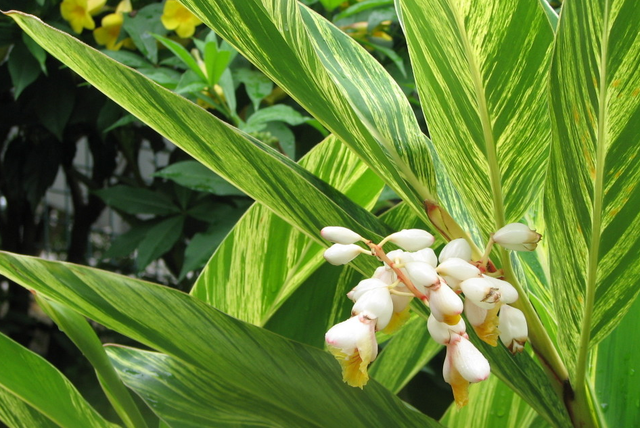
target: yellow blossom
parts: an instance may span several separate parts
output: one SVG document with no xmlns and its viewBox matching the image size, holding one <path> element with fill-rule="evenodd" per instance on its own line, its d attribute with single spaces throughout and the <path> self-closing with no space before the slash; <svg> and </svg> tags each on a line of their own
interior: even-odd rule
<svg viewBox="0 0 640 428">
<path fill-rule="evenodd" d="M 167 0 L 164 6 L 163 13 L 161 17 L 161 21 L 164 27 L 169 30 L 175 30 L 179 37 L 184 38 L 190 37 L 194 34 L 196 25 L 197 26 L 203 23 L 186 8 L 176 0 Z"/>
<path fill-rule="evenodd" d="M 123 14 L 131 11 L 132 9 L 130 0 L 122 0 L 119 4 L 115 12 L 104 17 L 101 22 L 102 26 L 94 30 L 93 34 L 96 41 L 99 45 L 106 45 L 106 48 L 110 50 L 118 50 L 125 44 L 127 44 L 127 39 L 118 41 L 118 40 L 123 22 Z"/>
<path fill-rule="evenodd" d="M 92 17 L 92 16 L 100 12 L 107 0 L 63 0 L 60 6 L 61 15 L 71 26 L 73 31 L 79 34 L 85 28 L 92 30 L 96 27 Z"/>
</svg>

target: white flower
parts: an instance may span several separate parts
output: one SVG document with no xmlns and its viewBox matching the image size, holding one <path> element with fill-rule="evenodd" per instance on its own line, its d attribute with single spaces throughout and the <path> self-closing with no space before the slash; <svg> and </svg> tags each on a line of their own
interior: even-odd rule
<svg viewBox="0 0 640 428">
<path fill-rule="evenodd" d="M 541 238 L 541 235 L 522 223 L 512 223 L 503 227 L 493 234 L 493 241 L 505 248 L 516 251 L 534 251 Z"/>
<path fill-rule="evenodd" d="M 448 344 L 451 338 L 452 332 L 461 335 L 466 332 L 466 326 L 464 321 L 461 317 L 458 323 L 454 325 L 450 325 L 440 322 L 432 315 L 430 315 L 427 322 L 428 331 L 432 339 L 438 343 L 444 345 Z"/>
<path fill-rule="evenodd" d="M 471 278 L 461 282 L 460 287 L 464 294 L 466 299 L 468 299 L 478 306 L 485 309 L 492 309 L 496 303 L 500 301 L 501 296 L 498 288 L 486 278 Z"/>
<path fill-rule="evenodd" d="M 388 236 L 385 240 L 393 243 L 409 251 L 416 251 L 431 246 L 434 242 L 435 238 L 429 232 L 419 229 L 405 229 Z"/>
<path fill-rule="evenodd" d="M 430 265 L 435 268 L 437 266 L 438 262 L 437 256 L 432 248 L 425 248 L 413 253 L 413 260 L 416 261 L 424 262 Z"/>
<path fill-rule="evenodd" d="M 324 252 L 324 257 L 330 264 L 337 265 L 343 265 L 351 261 L 360 254 L 363 253 L 370 254 L 370 252 L 355 244 L 350 244 L 346 245 L 342 244 L 335 244 L 330 247 Z"/>
<path fill-rule="evenodd" d="M 353 231 L 347 228 L 338 226 L 331 226 L 323 228 L 320 233 L 322 237 L 327 240 L 335 243 L 344 244 L 352 244 L 362 239 L 360 235 Z"/>
<path fill-rule="evenodd" d="M 479 326 L 483 324 L 486 318 L 488 310 L 480 307 L 473 303 L 470 299 L 466 299 L 464 303 L 464 312 L 469 322 L 472 326 Z"/>
<path fill-rule="evenodd" d="M 490 367 L 488 362 L 482 354 L 464 335 L 460 335 L 453 333 L 451 339 L 447 345 L 447 351 L 443 369 L 443 374 L 444 380 L 452 386 L 455 401 L 458 407 L 464 406 L 468 401 L 468 384 L 478 382 L 487 379 L 490 374 Z"/>
<path fill-rule="evenodd" d="M 499 336 L 504 345 L 514 354 L 524 350 L 524 345 L 528 339 L 528 329 L 526 319 L 523 313 L 518 309 L 507 305 L 501 306 L 499 317 L 499 326 L 500 334 Z"/>
<path fill-rule="evenodd" d="M 371 278 L 360 281 L 357 286 L 352 289 L 347 295 L 348 298 L 355 302 L 365 293 L 371 290 L 378 288 L 387 288 L 388 284 L 380 279 L 374 278 Z"/>
<path fill-rule="evenodd" d="M 352 315 L 354 316 L 363 313 L 367 313 L 371 314 L 377 318 L 376 330 L 381 330 L 385 328 L 391 319 L 393 312 L 393 303 L 390 294 L 389 289 L 385 287 L 378 287 L 365 292 L 357 299 L 352 309 Z"/>
<path fill-rule="evenodd" d="M 459 281 L 464 281 L 464 280 L 476 277 L 480 277 L 481 271 L 475 266 L 462 259 L 454 257 L 450 257 L 439 265 L 436 269 L 439 275 L 451 277 Z"/>
<path fill-rule="evenodd" d="M 467 241 L 463 238 L 459 238 L 453 240 L 446 244 L 440 253 L 439 258 L 440 263 L 441 263 L 452 257 L 459 258 L 466 261 L 471 261 L 472 253 L 471 247 Z"/>
<path fill-rule="evenodd" d="M 367 382 L 369 378 L 367 370 L 369 364 L 376 358 L 378 350 L 375 334 L 375 316 L 364 312 L 332 327 L 325 335 L 325 340 L 331 353 L 335 356 L 342 368 L 343 380 L 351 386 L 362 388 Z"/>
<path fill-rule="evenodd" d="M 518 293 L 516 289 L 509 282 L 488 276 L 484 275 L 482 277 L 486 279 L 492 283 L 492 287 L 497 288 L 500 294 L 500 302 L 508 304 L 514 303 L 518 298 Z"/>
<path fill-rule="evenodd" d="M 441 281 L 441 285 L 431 290 L 429 296 L 429 302 L 431 313 L 437 321 L 452 325 L 456 325 L 460 319 L 460 315 L 463 311 L 463 303 L 459 296 L 445 283 Z"/>
<path fill-rule="evenodd" d="M 403 269 L 409 277 L 411 281 L 421 293 L 426 294 L 428 288 L 440 282 L 440 279 L 435 269 L 429 264 L 423 262 L 414 261 L 405 264 Z"/>
</svg>

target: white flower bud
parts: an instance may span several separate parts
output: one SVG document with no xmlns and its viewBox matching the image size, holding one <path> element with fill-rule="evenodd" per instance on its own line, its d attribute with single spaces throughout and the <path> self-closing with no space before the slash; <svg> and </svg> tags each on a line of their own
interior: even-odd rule
<svg viewBox="0 0 640 428">
<path fill-rule="evenodd" d="M 493 241 L 505 248 L 516 251 L 534 251 L 541 238 L 540 234 L 530 229 L 527 225 L 520 223 L 512 223 L 503 227 L 493 234 Z"/>
<path fill-rule="evenodd" d="M 360 235 L 353 231 L 347 228 L 338 226 L 330 226 L 323 228 L 320 232 L 322 237 L 327 240 L 332 242 L 346 245 L 348 244 L 352 244 L 362 239 Z"/>
<path fill-rule="evenodd" d="M 483 278 L 487 279 L 492 283 L 492 287 L 497 288 L 500 294 L 500 301 L 503 303 L 510 304 L 515 302 L 518 298 L 518 293 L 516 289 L 509 282 L 495 278 L 489 276 L 483 275 Z"/>
<path fill-rule="evenodd" d="M 528 339 L 528 329 L 526 319 L 523 313 L 518 309 L 504 304 L 500 309 L 499 320 L 500 339 L 507 348 L 514 354 L 523 351 L 524 345 Z"/>
<path fill-rule="evenodd" d="M 461 318 L 457 324 L 451 325 L 437 321 L 433 315 L 430 315 L 427 322 L 428 330 L 432 339 L 438 343 L 444 345 L 448 344 L 451 338 L 452 332 L 461 335 L 466 332 L 466 326 L 464 320 Z"/>
<path fill-rule="evenodd" d="M 338 265 L 343 265 L 351 261 L 361 253 L 365 253 L 370 254 L 370 252 L 355 244 L 350 244 L 346 245 L 340 244 L 335 244 L 330 247 L 324 252 L 324 257 L 329 264 Z"/>
<path fill-rule="evenodd" d="M 464 260 L 459 258 L 451 257 L 440 264 L 436 269 L 438 274 L 448 276 L 461 281 L 476 277 L 480 277 L 481 271 L 475 266 Z"/>
<path fill-rule="evenodd" d="M 370 290 L 362 294 L 356 301 L 352 310 L 352 315 L 354 316 L 364 312 L 372 314 L 377 317 L 376 330 L 382 330 L 387 326 L 393 313 L 393 302 L 392 302 L 389 290 L 385 287 L 381 288 L 378 287 Z"/>
<path fill-rule="evenodd" d="M 487 316 L 488 310 L 480 307 L 473 303 L 469 298 L 464 301 L 464 312 L 469 322 L 472 326 L 479 326 L 483 324 Z"/>
<path fill-rule="evenodd" d="M 384 282 L 385 284 L 390 285 L 396 281 L 397 277 L 394 271 L 385 266 L 379 266 L 374 272 L 372 277 L 380 280 Z"/>
<path fill-rule="evenodd" d="M 403 269 L 409 277 L 411 281 L 421 293 L 426 294 L 426 288 L 430 287 L 440 282 L 440 280 L 435 269 L 429 264 L 422 262 L 410 262 L 405 264 Z"/>
<path fill-rule="evenodd" d="M 416 261 L 424 262 L 430 265 L 435 268 L 437 265 L 438 260 L 436 254 L 432 248 L 425 248 L 413 253 L 413 260 Z"/>
<path fill-rule="evenodd" d="M 437 321 L 451 325 L 455 325 L 459 322 L 460 316 L 463 310 L 463 303 L 461 299 L 449 286 L 441 282 L 441 286 L 431 290 L 429 296 L 429 302 L 431 313 Z"/>
<path fill-rule="evenodd" d="M 393 250 L 387 253 L 387 257 L 396 263 L 407 263 L 411 261 L 413 261 L 413 253 L 408 252 L 398 249 L 397 250 Z"/>
<path fill-rule="evenodd" d="M 479 382 L 487 379 L 490 374 L 490 366 L 488 361 L 482 354 L 468 339 L 461 335 L 452 334 L 452 338 L 447 346 L 447 356 L 445 361 L 445 365 L 452 365 L 465 380 L 471 383 Z"/>
<path fill-rule="evenodd" d="M 498 288 L 493 286 L 491 282 L 485 278 L 473 278 L 463 281 L 460 286 L 465 296 L 465 298 L 470 300 L 479 307 L 486 309 L 492 309 L 496 303 L 500 301 L 501 296 Z"/>
<path fill-rule="evenodd" d="M 388 284 L 381 280 L 376 278 L 371 278 L 360 281 L 357 286 L 352 289 L 347 295 L 348 298 L 355 302 L 365 293 L 371 290 L 378 288 L 387 288 Z"/>
<path fill-rule="evenodd" d="M 351 318 L 332 327 L 325 335 L 325 340 L 328 345 L 348 355 L 353 355 L 359 347 L 361 353 L 364 347 L 371 362 L 377 356 L 377 347 L 374 328 L 376 319 L 372 314 L 362 313 L 359 315 Z"/>
<path fill-rule="evenodd" d="M 399 313 L 403 311 L 409 304 L 414 297 L 398 295 L 391 293 L 391 297 L 393 304 L 393 312 Z M 408 292 L 407 288 L 400 289 L 396 286 L 396 290 L 401 291 Z"/>
<path fill-rule="evenodd" d="M 419 229 L 405 229 L 390 235 L 386 238 L 388 241 L 392 242 L 408 251 L 416 251 L 431 246 L 434 242 L 435 238 L 429 232 Z"/>
<path fill-rule="evenodd" d="M 451 241 L 447 244 L 443 248 L 440 253 L 439 258 L 440 263 L 441 263 L 452 257 L 459 258 L 466 261 L 471 261 L 472 253 L 471 247 L 467 241 L 463 238 L 459 238 Z"/>
</svg>

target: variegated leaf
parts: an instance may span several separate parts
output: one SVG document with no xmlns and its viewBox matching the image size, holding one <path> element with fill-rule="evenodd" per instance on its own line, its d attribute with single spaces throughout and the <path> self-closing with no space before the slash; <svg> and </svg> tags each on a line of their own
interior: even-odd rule
<svg viewBox="0 0 640 428">
<path fill-rule="evenodd" d="M 539 2 L 514 0 L 504 2 L 451 0 L 397 0 L 396 4 L 407 39 L 421 102 L 433 142 L 458 192 L 480 226 L 485 236 L 507 223 L 519 220 L 542 189 L 550 134 L 545 89 L 553 32 Z"/>
<path fill-rule="evenodd" d="M 637 258 L 640 253 L 640 217 L 637 210 L 640 205 L 640 164 L 637 160 L 640 149 L 640 35 L 638 28 L 640 9 L 633 0 L 571 1 L 565 3 L 559 25 L 551 72 L 550 86 L 553 127 L 553 139 L 549 172 L 546 185 L 545 220 L 548 230 L 551 275 L 559 329 L 559 345 L 577 388 L 582 388 L 587 365 L 588 347 L 603 339 L 618 323 L 640 291 L 640 267 Z"/>
</svg>

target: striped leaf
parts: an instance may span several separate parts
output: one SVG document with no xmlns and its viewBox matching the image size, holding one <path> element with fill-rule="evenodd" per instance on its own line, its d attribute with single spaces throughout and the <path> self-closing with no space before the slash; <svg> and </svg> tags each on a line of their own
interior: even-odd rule
<svg viewBox="0 0 640 428">
<path fill-rule="evenodd" d="M 299 384 L 295 378 L 296 367 L 273 365 L 272 369 L 277 371 L 274 376 L 262 375 L 252 382 L 248 382 L 244 379 L 232 382 L 228 379 L 170 356 L 136 349 L 111 347 L 109 352 L 116 367 L 126 383 L 141 395 L 167 424 L 174 428 L 187 428 L 239 426 L 306 427 L 372 426 L 441 427 L 438 423 L 407 407 L 381 387 L 373 384 L 367 394 L 343 394 L 333 389 L 317 390 L 311 385 Z M 289 357 L 286 349 L 280 350 L 275 349 L 271 359 L 276 360 Z M 390 402 L 381 401 L 386 395 Z M 162 373 L 172 373 L 168 377 Z"/>
<path fill-rule="evenodd" d="M 324 263 L 323 252 L 325 247 L 315 242 L 280 218 L 262 204 L 255 204 L 247 212 L 230 233 L 208 263 L 192 289 L 192 294 L 228 314 L 253 324 L 263 326 L 272 315 L 309 276 L 314 270 Z M 305 157 L 300 164 L 311 172 L 366 208 L 372 207 L 383 187 L 382 181 L 369 170 L 362 162 L 334 137 L 330 137 Z M 226 285 L 235 284 L 234 288 Z"/>
<path fill-rule="evenodd" d="M 457 409 L 453 403 L 441 420 L 444 425 L 450 428 L 544 428 L 549 427 L 548 423 L 530 407 L 527 403 L 496 377 L 492 376 L 487 380 L 470 387 L 469 404 L 461 409 Z"/>
<path fill-rule="evenodd" d="M 110 328 L 168 355 L 171 361 L 184 367 L 160 366 L 154 373 L 161 387 L 170 386 L 178 394 L 183 383 L 189 383 L 191 393 L 199 391 L 193 387 L 206 378 L 207 396 L 216 398 L 215 403 L 200 400 L 192 413 L 207 412 L 228 421 L 228 415 L 215 415 L 216 408 L 240 407 L 235 419 L 241 420 L 251 409 L 242 409 L 244 397 L 257 409 L 277 403 L 283 418 L 290 415 L 301 415 L 316 426 L 352 426 L 381 424 L 385 426 L 439 426 L 436 422 L 408 407 L 390 392 L 373 380 L 364 390 L 347 386 L 341 381 L 339 365 L 329 353 L 292 341 L 224 314 L 196 298 L 173 289 L 87 267 L 0 252 L 0 273 L 24 286 L 66 305 L 72 309 Z M 75 426 L 100 426 L 89 424 L 81 424 Z M 243 400 L 235 400 L 239 393 Z M 135 365 L 127 369 L 137 370 Z M 191 371 L 185 376 L 183 370 Z"/>
<path fill-rule="evenodd" d="M 116 62 L 66 34 L 44 24 L 36 17 L 16 12 L 9 13 L 27 33 L 52 54 L 108 96 L 208 167 L 318 242 L 323 244 L 317 232 L 326 225 L 342 225 L 375 239 L 392 232 L 368 212 L 294 162 L 260 142 L 219 120 L 198 106 L 163 88 L 136 72 Z M 369 270 L 373 261 L 359 257 L 353 265 Z M 300 75 L 295 79 L 301 81 Z"/>
<path fill-rule="evenodd" d="M 2 370 L 0 370 L 0 402 L 0 419 L 7 421 L 12 417 L 2 416 L 6 411 L 21 413 L 35 422 L 41 421 L 44 417 L 49 419 L 59 426 L 67 428 L 88 427 L 118 427 L 101 417 L 84 399 L 67 378 L 48 362 L 38 355 L 23 347 L 0 332 L 0 353 L 2 361 Z M 47 427 L 52 424 L 44 423 L 36 427 Z M 9 398 L 6 402 L 3 396 L 9 392 Z M 24 404 L 16 403 L 16 398 Z M 14 411 L 12 403 L 17 404 Z"/>
<path fill-rule="evenodd" d="M 542 189 L 550 134 L 545 93 L 548 66 L 553 33 L 542 7 L 535 1 L 521 1 L 397 0 L 396 5 L 405 32 L 421 102 L 431 137 L 439 156 L 465 204 L 474 208 L 472 213 L 485 235 L 507 223 L 519 220 Z"/>
<path fill-rule="evenodd" d="M 640 391 L 637 380 L 640 375 L 640 342 L 636 340 L 638 328 L 640 324 L 640 300 L 636 299 L 629 311 L 622 320 L 619 326 L 597 346 L 596 356 L 592 363 L 593 368 L 591 378 L 602 416 L 608 427 L 635 427 L 640 419 Z"/>
<path fill-rule="evenodd" d="M 182 0 L 182 2 L 219 35 L 229 42 L 353 150 L 426 220 L 421 201 L 435 198 L 434 186 L 435 180 L 428 151 L 428 141 L 420 130 L 412 110 L 404 94 L 392 77 L 385 72 L 381 65 L 353 40 L 296 0 L 241 0 Z"/>
<path fill-rule="evenodd" d="M 59 425 L 54 422 L 32 407 L 6 390 L 0 388 L 0 421 L 4 422 L 6 426 L 13 428 L 59 428 Z"/>
<path fill-rule="evenodd" d="M 640 54 L 640 36 L 637 25 L 640 20 L 640 10 L 634 0 L 607 1 L 566 1 L 560 20 L 552 64 L 550 85 L 553 131 L 551 158 L 545 195 L 545 219 L 548 229 L 550 266 L 557 320 L 562 320 L 559 330 L 559 342 L 565 361 L 579 389 L 586 372 L 588 348 L 603 339 L 620 321 L 639 292 L 640 270 L 637 257 L 640 252 L 640 189 L 637 185 L 640 177 L 640 165 L 636 159 L 640 151 L 640 69 L 637 65 Z"/>
</svg>

